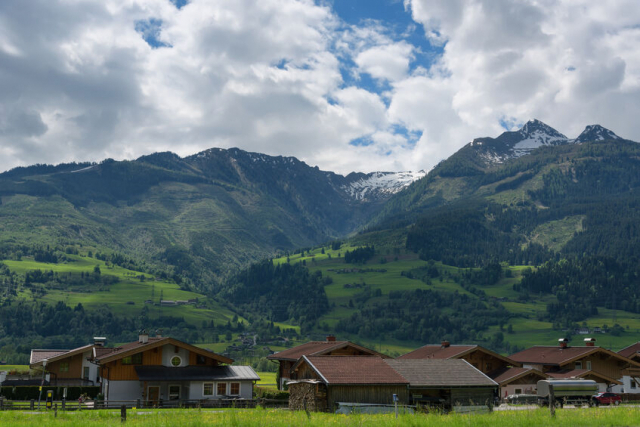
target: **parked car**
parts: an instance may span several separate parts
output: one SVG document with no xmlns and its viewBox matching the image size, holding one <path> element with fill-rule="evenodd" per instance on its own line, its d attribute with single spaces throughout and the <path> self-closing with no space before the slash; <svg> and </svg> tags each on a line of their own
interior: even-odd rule
<svg viewBox="0 0 640 427">
<path fill-rule="evenodd" d="M 615 393 L 609 392 L 599 392 L 591 398 L 595 405 L 601 405 L 599 404 L 610 405 L 612 404 L 617 405 L 621 404 L 622 399 L 620 395 Z"/>
</svg>

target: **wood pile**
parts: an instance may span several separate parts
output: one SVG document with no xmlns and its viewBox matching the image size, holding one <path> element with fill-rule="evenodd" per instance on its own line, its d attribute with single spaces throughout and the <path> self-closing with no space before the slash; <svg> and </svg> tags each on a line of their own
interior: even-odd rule
<svg viewBox="0 0 640 427">
<path fill-rule="evenodd" d="M 325 412 L 327 409 L 327 401 L 325 384 L 315 382 L 296 382 L 288 384 L 290 394 L 289 401 L 289 410 L 302 410 L 314 412 Z"/>
</svg>

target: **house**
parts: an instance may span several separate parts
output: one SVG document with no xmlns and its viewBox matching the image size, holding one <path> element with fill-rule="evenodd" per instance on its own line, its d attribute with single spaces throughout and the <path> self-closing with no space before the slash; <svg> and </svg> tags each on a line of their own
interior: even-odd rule
<svg viewBox="0 0 640 427">
<path fill-rule="evenodd" d="M 194 400 L 209 400 L 230 398 L 237 399 L 252 399 L 254 382 L 260 379 L 250 366 L 231 366 L 234 360 L 169 337 L 151 337 L 145 332 L 139 335 L 138 341 L 112 348 L 104 347 L 104 339 L 96 339 L 96 343 L 71 350 L 33 350 L 31 368 L 44 370 L 44 377 L 49 377 L 51 385 L 78 385 L 78 380 L 86 381 L 93 385 L 99 385 L 106 400 L 119 401 L 132 401 L 139 400 L 148 402 Z"/>
<path fill-rule="evenodd" d="M 499 396 L 504 397 L 515 394 L 537 394 L 537 381 L 549 379 L 549 377 L 536 369 L 519 367 L 505 367 L 486 374 L 499 385 Z"/>
<path fill-rule="evenodd" d="M 290 395 L 289 402 L 290 409 L 297 410 L 305 409 L 309 410 L 334 412 L 337 407 L 338 402 L 350 402 L 393 405 L 393 395 L 398 396 L 399 401 L 405 404 L 408 400 L 408 390 L 409 382 L 379 356 L 309 356 L 303 355 L 293 368 L 297 374 L 297 379 L 288 382 Z"/>
<path fill-rule="evenodd" d="M 279 365 L 278 376 L 280 380 L 279 387 L 282 388 L 289 380 L 296 379 L 296 374 L 290 371 L 293 366 L 303 355 L 312 356 L 324 356 L 328 355 L 335 356 L 370 356 L 374 355 L 379 357 L 386 358 L 390 357 L 383 354 L 348 341 L 336 341 L 335 336 L 327 336 L 326 341 L 313 341 L 267 356 L 268 360 L 278 361 Z"/>
<path fill-rule="evenodd" d="M 447 409 L 457 406 L 478 406 L 492 405 L 497 391 L 497 383 L 463 360 L 441 360 L 413 359 L 401 360 L 385 359 L 378 356 L 304 356 L 292 367 L 298 378 L 289 382 L 290 398 L 290 409 L 302 409 L 334 412 L 339 402 L 379 405 L 393 405 L 395 394 L 400 404 L 437 404 Z"/>
<path fill-rule="evenodd" d="M 615 387 L 613 391 L 629 393 L 640 393 L 640 371 L 634 367 L 631 367 L 623 372 L 622 385 L 623 386 Z M 618 354 L 636 362 L 640 362 L 640 342 L 637 342 L 619 351 Z"/>
<path fill-rule="evenodd" d="M 598 383 L 601 391 L 611 390 L 614 386 L 622 386 L 622 378 L 627 370 L 640 368 L 640 363 L 627 358 L 604 348 L 595 346 L 595 338 L 585 338 L 585 346 L 569 346 L 567 339 L 561 338 L 558 346 L 535 346 L 509 356 L 514 361 L 521 363 L 523 367 L 535 369 L 553 379 L 575 379 L 580 378 L 593 380 Z"/>
<path fill-rule="evenodd" d="M 445 340 L 439 344 L 432 344 L 426 345 L 397 358 L 398 360 L 417 359 L 463 359 L 485 374 L 501 369 L 511 367 L 518 367 L 523 366 L 518 362 L 510 359 L 478 345 L 451 345 L 450 342 Z"/>
<path fill-rule="evenodd" d="M 48 383 L 53 386 L 94 386 L 99 385 L 98 366 L 93 363 L 94 351 L 95 346 L 100 344 L 100 338 L 95 337 L 96 343 L 83 346 L 69 350 L 37 349 L 31 350 L 30 361 L 30 368 L 36 370 L 45 370 Z"/>
</svg>

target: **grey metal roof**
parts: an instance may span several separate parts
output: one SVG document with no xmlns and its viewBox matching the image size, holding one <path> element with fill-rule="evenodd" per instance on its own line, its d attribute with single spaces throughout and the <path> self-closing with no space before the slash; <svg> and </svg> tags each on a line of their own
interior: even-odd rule
<svg viewBox="0 0 640 427">
<path fill-rule="evenodd" d="M 384 361 L 409 381 L 411 387 L 421 386 L 426 387 L 458 387 L 462 386 L 471 387 L 476 387 L 480 386 L 489 387 L 496 387 L 497 383 L 464 360 L 460 359 L 396 359 Z"/>
<path fill-rule="evenodd" d="M 257 381 L 261 379 L 250 366 L 215 366 L 217 367 L 205 366 L 171 367 L 159 366 L 143 366 L 135 366 L 136 373 L 141 381 L 168 381 L 172 380 L 181 381 L 205 381 L 209 380 L 214 381 Z"/>
</svg>

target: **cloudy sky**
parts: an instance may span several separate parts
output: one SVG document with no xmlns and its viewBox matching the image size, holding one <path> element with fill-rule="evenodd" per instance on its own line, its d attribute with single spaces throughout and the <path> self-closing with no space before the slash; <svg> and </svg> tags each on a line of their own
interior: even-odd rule
<svg viewBox="0 0 640 427">
<path fill-rule="evenodd" d="M 587 124 L 599 123 L 626 138 L 640 141 L 640 13 L 637 0 L 218 0 L 4 0 L 0 2 L 0 171 L 25 164 L 133 158 L 156 151 L 172 151 L 184 156 L 212 147 L 234 147 L 275 155 L 296 156 L 311 165 L 336 172 L 428 169 L 477 136 L 497 136 L 506 129 L 515 129 L 531 118 L 538 118 L 570 137 L 576 137 Z"/>
</svg>

